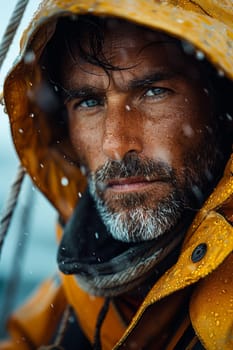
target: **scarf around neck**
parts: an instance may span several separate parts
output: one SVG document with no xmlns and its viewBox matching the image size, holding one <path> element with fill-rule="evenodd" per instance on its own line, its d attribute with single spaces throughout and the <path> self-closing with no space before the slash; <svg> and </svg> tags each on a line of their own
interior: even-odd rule
<svg viewBox="0 0 233 350">
<path fill-rule="evenodd" d="M 172 253 L 176 247 L 180 246 L 184 233 L 182 230 L 178 233 L 171 232 L 157 239 L 142 242 L 132 243 L 121 242 L 113 238 L 107 230 L 100 217 L 97 211 L 93 200 L 87 191 L 79 202 L 71 218 L 66 225 L 64 229 L 64 233 L 59 247 L 57 259 L 59 268 L 64 274 L 75 274 L 77 279 L 79 286 L 90 294 L 98 296 L 111 297 L 119 295 L 129 291 L 143 283 L 148 277 L 156 271 L 156 266 Z"/>
</svg>

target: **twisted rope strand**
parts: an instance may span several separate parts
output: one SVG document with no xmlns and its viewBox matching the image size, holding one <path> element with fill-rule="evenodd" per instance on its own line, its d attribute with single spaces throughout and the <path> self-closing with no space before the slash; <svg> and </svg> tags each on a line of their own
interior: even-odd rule
<svg viewBox="0 0 233 350">
<path fill-rule="evenodd" d="M 3 38 L 0 47 L 0 69 L 2 65 L 15 34 L 17 29 L 19 25 L 26 7 L 29 0 L 19 0 L 17 3 L 15 8 L 13 12 L 8 25 L 3 36 Z"/>
<path fill-rule="evenodd" d="M 18 197 L 23 179 L 25 174 L 25 170 L 20 164 L 19 166 L 16 178 L 11 187 L 11 190 L 8 198 L 6 204 L 5 208 L 1 216 L 0 223 L 0 255 L 2 249 L 3 243 L 7 232 L 16 206 Z"/>
</svg>

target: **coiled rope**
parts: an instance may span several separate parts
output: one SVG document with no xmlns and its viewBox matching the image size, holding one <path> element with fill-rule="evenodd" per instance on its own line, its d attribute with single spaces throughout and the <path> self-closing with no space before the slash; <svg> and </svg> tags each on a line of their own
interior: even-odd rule
<svg viewBox="0 0 233 350">
<path fill-rule="evenodd" d="M 20 164 L 15 181 L 13 182 L 9 196 L 7 200 L 6 206 L 0 220 L 0 255 L 2 249 L 3 243 L 9 227 L 14 210 L 15 209 L 22 182 L 25 174 L 25 170 Z M 0 70 L 4 60 L 8 51 L 21 20 L 24 12 L 29 0 L 19 0 L 16 5 L 4 34 L 2 41 L 0 45 Z M 2 101 L 2 94 L 1 99 Z"/>
</svg>

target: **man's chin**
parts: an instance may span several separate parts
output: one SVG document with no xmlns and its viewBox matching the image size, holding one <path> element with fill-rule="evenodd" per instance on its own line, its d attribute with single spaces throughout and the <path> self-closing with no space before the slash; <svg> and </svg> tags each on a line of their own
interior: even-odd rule
<svg viewBox="0 0 233 350">
<path fill-rule="evenodd" d="M 172 228 L 176 224 L 180 217 L 180 214 L 175 205 L 172 209 L 171 204 L 169 208 L 164 207 L 162 208 L 147 209 L 143 206 L 123 209 L 119 210 L 111 210 L 108 208 L 98 206 L 98 210 L 105 225 L 110 233 L 115 239 L 126 242 L 136 242 L 152 240 L 161 236 Z"/>
</svg>

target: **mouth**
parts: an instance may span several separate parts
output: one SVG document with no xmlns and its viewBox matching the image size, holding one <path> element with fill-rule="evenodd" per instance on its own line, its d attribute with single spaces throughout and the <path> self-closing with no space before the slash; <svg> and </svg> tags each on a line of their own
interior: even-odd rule
<svg viewBox="0 0 233 350">
<path fill-rule="evenodd" d="M 122 178 L 110 180 L 106 185 L 106 190 L 109 190 L 120 193 L 120 192 L 124 193 L 128 192 L 132 192 L 148 190 L 148 189 L 156 184 L 160 184 L 165 182 L 165 180 L 163 179 L 151 179 L 144 177 L 132 177 L 128 178 Z"/>
</svg>

